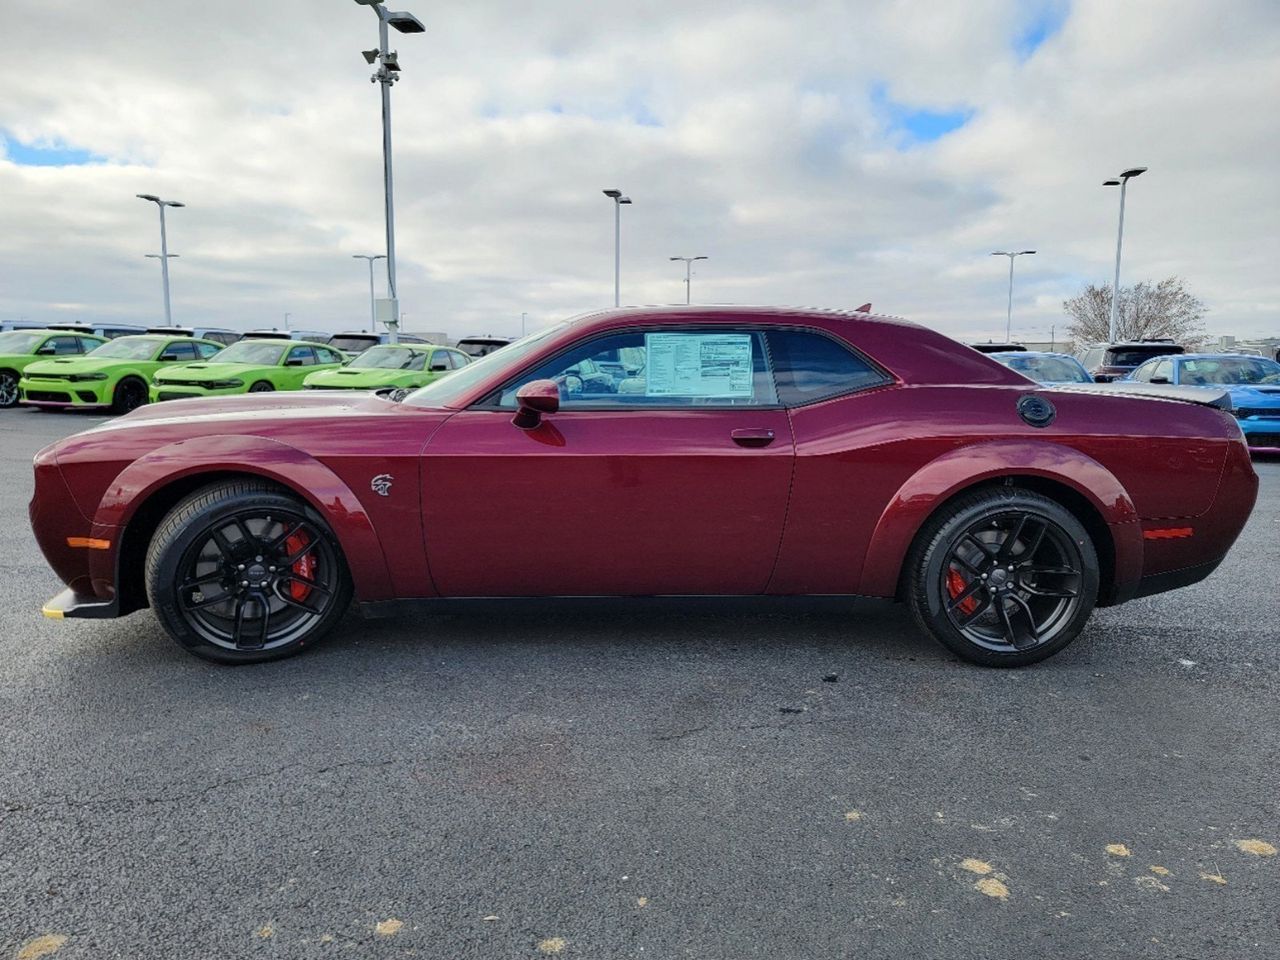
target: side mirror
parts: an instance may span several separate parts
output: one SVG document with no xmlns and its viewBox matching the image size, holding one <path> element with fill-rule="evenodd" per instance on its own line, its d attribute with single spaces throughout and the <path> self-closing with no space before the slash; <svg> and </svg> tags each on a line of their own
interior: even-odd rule
<svg viewBox="0 0 1280 960">
<path fill-rule="evenodd" d="M 49 356 L 56 355 L 56 351 L 54 347 L 50 346 L 42 346 L 37 350 L 35 355 L 40 356 Z"/>
<path fill-rule="evenodd" d="M 1100 383 L 1104 383 L 1111 382 L 1112 378 L 1106 375 L 1102 374 L 1096 374 L 1093 378 L 1094 382 Z"/>
<path fill-rule="evenodd" d="M 430 371 L 444 371 L 450 368 L 448 366 L 443 360 L 438 362 L 433 362 L 430 367 Z"/>
<path fill-rule="evenodd" d="M 176 362 L 179 358 L 176 354 L 170 353 L 164 353 L 159 358 L 159 362 Z"/>
<path fill-rule="evenodd" d="M 536 380 L 522 386 L 516 393 L 518 408 L 512 422 L 522 429 L 531 430 L 540 425 L 542 415 L 556 413 L 560 405 L 560 388 L 553 380 Z"/>
<path fill-rule="evenodd" d="M 1155 384 L 1168 384 L 1172 381 L 1167 377 L 1161 377 L 1153 376 L 1149 382 Z"/>
<path fill-rule="evenodd" d="M 285 365 L 289 367 L 303 366 L 305 361 L 301 358 L 290 358 L 285 361 Z"/>
</svg>

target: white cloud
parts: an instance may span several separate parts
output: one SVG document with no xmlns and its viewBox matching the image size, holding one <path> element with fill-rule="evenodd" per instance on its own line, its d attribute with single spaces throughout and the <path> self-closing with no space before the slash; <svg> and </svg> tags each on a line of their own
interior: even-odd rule
<svg viewBox="0 0 1280 960">
<path fill-rule="evenodd" d="M 1132 185 L 1126 223 L 1124 280 L 1180 275 L 1210 306 L 1213 331 L 1241 335 L 1279 334 L 1280 189 L 1273 174 L 1280 138 L 1272 102 L 1280 85 L 1280 10 L 1271 0 L 1124 4 L 1078 0 L 1058 31 L 1023 63 L 1012 45 L 1035 12 L 1013 0 L 972 2 L 578 3 L 438 5 L 402 0 L 427 23 L 427 34 L 396 38 L 405 77 L 393 92 L 400 290 L 409 328 L 515 332 L 525 310 L 534 326 L 612 300 L 613 210 L 599 190 L 618 185 L 636 200 L 623 214 L 623 295 L 628 302 L 670 302 L 683 298 L 681 254 L 711 256 L 695 272 L 695 299 L 853 306 L 865 302 L 962 336 L 1002 335 L 1007 262 L 987 254 L 1015 243 L 1041 251 L 1017 263 L 1014 334 L 1037 339 L 1062 322 L 1060 303 L 1084 282 L 1110 278 L 1117 198 L 1100 181 L 1129 163 L 1152 168 Z M 64 143 L 110 159 L 108 163 L 57 168 L 0 163 L 5 228 L 0 232 L 0 316 L 159 318 L 154 211 L 132 195 L 152 191 L 188 203 L 169 218 L 177 320 L 273 326 L 289 311 L 299 326 L 339 329 L 366 321 L 367 269 L 350 254 L 382 249 L 380 146 L 376 89 L 358 51 L 376 44 L 375 18 L 349 0 L 112 4 L 9 0 L 0 48 L 0 130 L 24 142 Z M 933 143 L 906 145 L 871 98 L 876 86 L 909 109 L 973 111 L 967 125 Z"/>
</svg>

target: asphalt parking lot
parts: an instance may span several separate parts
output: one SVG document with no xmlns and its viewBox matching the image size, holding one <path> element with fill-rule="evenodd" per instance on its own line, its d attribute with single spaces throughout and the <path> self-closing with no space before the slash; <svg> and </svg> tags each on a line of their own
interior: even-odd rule
<svg viewBox="0 0 1280 960">
<path fill-rule="evenodd" d="M 561 957 L 735 958 L 1280 957 L 1279 595 L 1280 461 L 1257 463 L 1263 491 L 1250 525 L 1222 568 L 1205 584 L 1097 613 L 1085 635 L 1056 659 L 1018 672 L 966 667 L 917 634 L 905 608 L 873 601 L 685 602 L 654 601 L 494 604 L 413 619 L 364 622 L 353 614 L 336 636 L 309 655 L 260 667 L 221 669 L 180 652 L 146 611 L 115 622 L 44 621 L 38 607 L 61 587 L 40 557 L 26 521 L 32 453 L 99 418 L 9 410 L 0 420 L 0 957 Z"/>
</svg>

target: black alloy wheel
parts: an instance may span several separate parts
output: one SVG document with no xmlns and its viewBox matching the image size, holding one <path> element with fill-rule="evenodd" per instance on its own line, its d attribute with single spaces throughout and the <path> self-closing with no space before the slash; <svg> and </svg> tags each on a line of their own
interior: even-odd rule
<svg viewBox="0 0 1280 960">
<path fill-rule="evenodd" d="M 1082 631 L 1096 601 L 1099 579 L 1097 555 L 1087 532 L 1071 512 L 1049 498 L 1017 488 L 990 489 L 963 497 L 923 532 L 912 561 L 910 601 L 917 619 L 934 637 L 964 659 L 987 666 L 1019 666 L 1039 661 L 1061 650 Z"/>
<path fill-rule="evenodd" d="M 252 393 L 267 392 L 271 392 L 275 389 L 273 385 L 266 381 L 257 381 L 250 387 L 248 392 Z"/>
<path fill-rule="evenodd" d="M 19 397 L 19 391 L 18 387 L 19 377 L 15 372 L 8 370 L 0 371 L 0 408 L 8 408 L 16 405 Z"/>
<path fill-rule="evenodd" d="M 114 392 L 112 407 L 113 412 L 120 414 L 128 413 L 147 403 L 148 399 L 148 391 L 146 385 L 135 378 L 130 377 L 123 380 L 118 384 Z"/>
<path fill-rule="evenodd" d="M 310 645 L 330 630 L 350 604 L 350 578 L 335 537 L 315 511 L 267 483 L 237 481 L 206 488 L 175 507 L 155 535 L 147 559 L 147 585 L 153 608 L 171 636 L 192 653 L 223 663 L 257 662 L 291 655 Z"/>
</svg>

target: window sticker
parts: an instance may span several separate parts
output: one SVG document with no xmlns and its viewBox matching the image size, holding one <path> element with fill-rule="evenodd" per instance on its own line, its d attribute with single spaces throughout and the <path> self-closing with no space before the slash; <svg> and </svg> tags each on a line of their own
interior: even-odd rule
<svg viewBox="0 0 1280 960">
<path fill-rule="evenodd" d="M 646 395 L 653 397 L 751 398 L 753 394 L 753 379 L 752 334 L 646 333 L 645 338 L 646 364 Z"/>
</svg>

